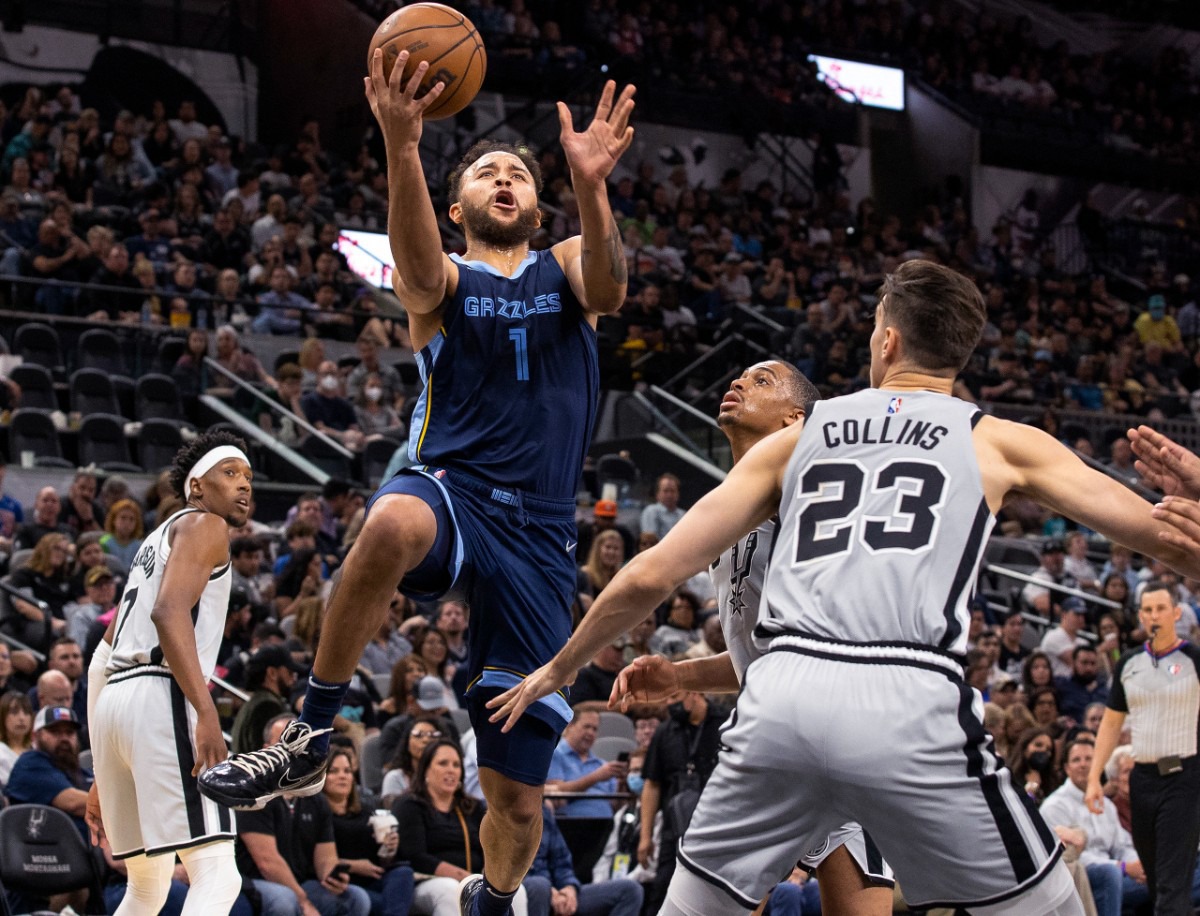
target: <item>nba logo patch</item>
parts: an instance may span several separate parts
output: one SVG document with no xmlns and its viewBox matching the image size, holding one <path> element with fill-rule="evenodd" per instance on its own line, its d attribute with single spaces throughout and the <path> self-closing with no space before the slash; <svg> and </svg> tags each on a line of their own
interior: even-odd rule
<svg viewBox="0 0 1200 916">
<path fill-rule="evenodd" d="M 887 410 L 887 414 L 896 414 L 900 412 L 903 398 L 897 397 L 890 398 Z"/>
<path fill-rule="evenodd" d="M 1167 669 L 1169 673 L 1173 676 L 1178 675 L 1182 669 L 1182 666 L 1178 663 L 1174 663 L 1169 665 Z"/>
<path fill-rule="evenodd" d="M 444 469 L 440 469 L 434 472 L 434 476 L 439 479 L 443 479 L 446 475 L 446 471 Z"/>
</svg>

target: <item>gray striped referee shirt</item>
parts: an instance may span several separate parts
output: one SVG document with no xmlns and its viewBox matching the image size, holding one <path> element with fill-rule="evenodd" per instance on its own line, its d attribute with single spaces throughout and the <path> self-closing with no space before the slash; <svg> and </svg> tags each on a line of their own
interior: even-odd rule
<svg viewBox="0 0 1200 916">
<path fill-rule="evenodd" d="M 1151 763 L 1168 756 L 1188 757 L 1197 753 L 1197 734 L 1200 727 L 1200 648 L 1185 641 L 1163 656 L 1157 658 L 1143 646 L 1126 653 L 1117 664 L 1108 703 L 1109 708 L 1129 715 L 1134 759 L 1140 763 Z"/>
</svg>

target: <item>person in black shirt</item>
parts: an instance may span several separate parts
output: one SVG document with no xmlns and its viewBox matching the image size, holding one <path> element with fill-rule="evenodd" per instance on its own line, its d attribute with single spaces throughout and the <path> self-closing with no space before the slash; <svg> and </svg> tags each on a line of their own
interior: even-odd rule
<svg viewBox="0 0 1200 916">
<path fill-rule="evenodd" d="M 85 290 L 81 298 L 79 311 L 91 320 L 117 320 L 127 315 L 136 315 L 139 311 L 144 294 L 141 284 L 130 271 L 130 263 L 128 249 L 122 243 L 114 243 L 109 248 L 103 260 L 103 264 L 90 278 L 91 284 L 120 288 L 129 292 L 115 290 Z"/>
<path fill-rule="evenodd" d="M 368 916 L 371 908 L 370 898 L 362 888 L 351 884 L 346 874 L 334 871 L 338 861 L 332 813 L 324 794 L 288 799 L 275 798 L 261 810 L 238 813 L 238 870 L 250 880 L 262 899 L 264 914 L 299 912 L 303 916 Z M 292 717 L 284 714 L 268 723 L 264 736 L 268 745 L 278 743 L 279 735 Z"/>
<path fill-rule="evenodd" d="M 607 702 L 618 674 L 624 665 L 624 650 L 628 642 L 623 637 L 604 648 L 592 659 L 591 663 L 580 671 L 575 682 L 570 689 L 570 702 L 572 706 L 589 701 L 602 701 Z"/>
<path fill-rule="evenodd" d="M 351 883 L 364 889 L 372 900 L 372 911 L 385 916 L 407 916 L 413 897 L 413 870 L 407 863 L 397 860 L 399 833 L 394 826 L 383 843 L 376 839 L 372 818 L 379 806 L 379 798 L 359 793 L 355 780 L 355 768 L 351 751 L 345 748 L 335 748 L 331 753 L 323 792 L 332 814 L 332 821 L 339 860 L 349 865 Z"/>
</svg>

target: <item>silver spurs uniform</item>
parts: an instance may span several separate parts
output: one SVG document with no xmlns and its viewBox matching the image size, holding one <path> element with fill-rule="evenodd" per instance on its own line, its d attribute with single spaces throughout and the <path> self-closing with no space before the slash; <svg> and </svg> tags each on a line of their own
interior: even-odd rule
<svg viewBox="0 0 1200 916">
<path fill-rule="evenodd" d="M 762 601 L 763 588 L 780 523 L 776 517 L 745 536 L 722 554 L 709 570 L 717 598 L 719 615 L 727 648 L 739 682 L 744 682 L 746 669 L 762 654 L 755 644 L 753 635 Z M 809 845 L 800 860 L 808 870 L 816 869 L 830 854 L 843 845 L 873 884 L 889 885 L 893 884 L 891 869 L 886 865 L 874 844 L 857 823 L 851 822 L 843 825 L 829 835 L 825 843 Z"/>
<path fill-rule="evenodd" d="M 894 869 L 910 906 L 982 908 L 987 914 L 1017 914 L 1006 902 L 1024 893 L 1057 893 L 1044 878 L 1061 852 L 1055 837 L 998 759 L 982 724 L 982 700 L 965 682 L 958 659 L 965 650 L 969 601 L 993 519 L 985 500 L 972 435 L 978 413 L 972 405 L 939 393 L 867 390 L 818 403 L 808 417 L 785 472 L 778 537 L 767 576 L 756 641 L 765 654 L 749 667 L 732 723 L 722 734 L 723 750 L 678 853 L 682 865 L 750 910 L 807 852 L 803 838 L 828 836 L 850 820 L 861 824 Z"/>
<path fill-rule="evenodd" d="M 236 836 L 233 812 L 200 795 L 192 769 L 195 763 L 193 739 L 197 716 L 166 664 L 151 613 L 157 600 L 171 547 L 169 535 L 173 525 L 183 516 L 203 510 L 188 508 L 174 514 L 146 537 L 135 558 L 117 612 L 111 659 L 107 667 L 108 682 L 99 695 L 92 733 L 93 758 L 105 825 L 115 858 L 162 853 Z M 201 672 L 207 680 L 214 671 L 226 621 L 231 583 L 231 568 L 228 562 L 213 571 L 192 613 Z"/>
</svg>

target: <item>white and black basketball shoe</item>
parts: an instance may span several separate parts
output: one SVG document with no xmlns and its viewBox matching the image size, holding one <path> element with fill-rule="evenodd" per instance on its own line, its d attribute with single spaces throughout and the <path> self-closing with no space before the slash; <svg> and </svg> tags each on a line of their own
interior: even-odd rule
<svg viewBox="0 0 1200 916">
<path fill-rule="evenodd" d="M 286 725 L 278 743 L 252 752 L 235 755 L 203 772 L 198 778 L 199 790 L 213 801 L 236 810 L 259 810 L 275 797 L 312 796 L 322 791 L 325 779 L 328 754 L 309 749 L 310 740 L 333 730 L 329 729 L 314 730 L 308 725 L 297 720 Z"/>
</svg>

